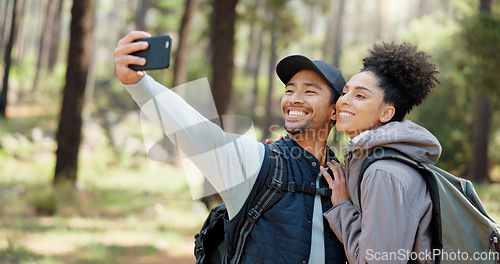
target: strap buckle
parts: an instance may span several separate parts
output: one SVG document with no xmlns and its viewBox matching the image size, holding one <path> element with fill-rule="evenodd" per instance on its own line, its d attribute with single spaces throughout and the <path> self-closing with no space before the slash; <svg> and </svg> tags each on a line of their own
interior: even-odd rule
<svg viewBox="0 0 500 264">
<path fill-rule="evenodd" d="M 252 224 L 256 224 L 255 223 L 260 216 L 261 214 L 254 208 L 253 208 L 249 210 L 248 215 L 248 221 L 252 223 Z"/>
<path fill-rule="evenodd" d="M 331 196 L 332 194 L 332 189 L 328 188 L 316 188 L 316 195 L 325 196 Z"/>
<path fill-rule="evenodd" d="M 279 191 L 280 191 L 281 187 L 283 183 L 283 182 L 278 180 L 275 178 L 273 178 L 270 184 L 270 187 Z"/>
<path fill-rule="evenodd" d="M 200 233 L 196 233 L 198 234 L 195 234 L 195 250 L 197 254 L 204 254 L 203 237 Z"/>
<path fill-rule="evenodd" d="M 297 186 L 295 182 L 289 182 L 288 185 L 288 191 L 293 193 L 297 191 Z"/>
</svg>

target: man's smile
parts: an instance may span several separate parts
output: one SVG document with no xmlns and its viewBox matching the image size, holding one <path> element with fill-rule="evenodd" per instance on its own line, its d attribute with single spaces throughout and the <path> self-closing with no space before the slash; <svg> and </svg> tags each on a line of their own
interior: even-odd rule
<svg viewBox="0 0 500 264">
<path fill-rule="evenodd" d="M 306 109 L 293 107 L 286 107 L 284 110 L 285 114 L 286 112 L 286 117 L 292 119 L 298 119 L 307 115 L 311 112 L 310 111 Z"/>
</svg>

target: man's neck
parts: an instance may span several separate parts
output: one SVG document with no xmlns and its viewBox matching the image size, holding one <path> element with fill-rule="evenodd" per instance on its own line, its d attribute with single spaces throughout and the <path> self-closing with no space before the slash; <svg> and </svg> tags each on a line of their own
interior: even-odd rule
<svg viewBox="0 0 500 264">
<path fill-rule="evenodd" d="M 322 166 L 326 166 L 326 151 L 327 143 L 326 138 L 327 140 L 328 135 L 307 135 L 302 133 L 293 135 L 289 133 L 289 137 L 295 141 L 298 144 L 305 150 L 314 155 L 318 160 Z"/>
</svg>

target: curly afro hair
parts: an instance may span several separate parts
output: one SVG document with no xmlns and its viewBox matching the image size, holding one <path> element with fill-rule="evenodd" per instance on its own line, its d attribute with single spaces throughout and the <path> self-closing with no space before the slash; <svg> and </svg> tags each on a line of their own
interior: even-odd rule
<svg viewBox="0 0 500 264">
<path fill-rule="evenodd" d="M 375 45 L 373 49 L 369 51 L 370 55 L 363 59 L 363 67 L 360 72 L 369 71 L 375 74 L 379 79 L 379 86 L 384 92 L 384 101 L 388 103 L 393 103 L 396 111 L 394 116 L 390 121 L 402 121 L 407 113 L 409 113 L 413 107 L 422 103 L 429 93 L 432 88 L 439 82 L 435 76 L 439 73 L 434 65 L 426 60 L 430 57 L 421 51 L 417 51 L 417 47 L 408 43 L 404 43 L 399 45 L 392 43 L 383 43 L 380 45 Z"/>
</svg>

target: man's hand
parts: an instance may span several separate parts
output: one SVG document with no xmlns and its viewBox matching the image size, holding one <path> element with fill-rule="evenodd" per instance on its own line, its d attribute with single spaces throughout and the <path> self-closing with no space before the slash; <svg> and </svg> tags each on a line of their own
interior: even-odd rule
<svg viewBox="0 0 500 264">
<path fill-rule="evenodd" d="M 118 80 L 124 84 L 133 84 L 137 83 L 142 79 L 144 75 L 144 71 L 136 71 L 129 68 L 129 64 L 141 65 L 141 66 L 146 64 L 146 59 L 136 56 L 129 55 L 132 53 L 138 51 L 147 49 L 149 44 L 146 42 L 132 42 L 138 39 L 147 37 L 151 37 L 151 34 L 143 31 L 132 31 L 120 40 L 114 52 L 115 69 L 115 73 Z"/>
<path fill-rule="evenodd" d="M 272 143 L 271 139 L 266 139 L 265 142 L 265 144 L 271 144 Z M 280 136 L 278 140 L 283 140 L 284 138 L 284 136 Z"/>
</svg>

